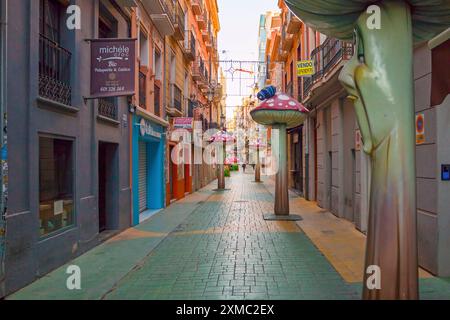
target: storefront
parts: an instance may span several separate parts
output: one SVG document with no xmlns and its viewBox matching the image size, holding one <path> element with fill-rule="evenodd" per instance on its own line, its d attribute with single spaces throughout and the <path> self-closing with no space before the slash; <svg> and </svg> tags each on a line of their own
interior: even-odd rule
<svg viewBox="0 0 450 320">
<path fill-rule="evenodd" d="M 193 118 L 173 118 L 171 121 L 171 128 L 168 141 L 167 152 L 167 167 L 168 167 L 166 179 L 167 179 L 166 190 L 166 204 L 168 205 L 172 202 L 183 198 L 188 194 L 193 193 L 193 170 L 191 157 L 192 155 L 192 138 Z"/>
<path fill-rule="evenodd" d="M 139 116 L 135 116 L 134 121 L 132 149 L 133 147 L 133 153 L 133 226 L 138 224 L 165 206 L 164 168 L 165 150 L 165 131 L 164 127 L 148 119 L 143 118 Z"/>
</svg>

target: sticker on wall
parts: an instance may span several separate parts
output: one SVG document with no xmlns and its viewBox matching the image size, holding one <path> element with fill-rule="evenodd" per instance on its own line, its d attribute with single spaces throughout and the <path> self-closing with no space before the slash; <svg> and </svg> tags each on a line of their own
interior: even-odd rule
<svg viewBox="0 0 450 320">
<path fill-rule="evenodd" d="M 425 142 L 425 125 L 424 114 L 422 113 L 416 115 L 416 144 L 419 145 L 424 144 Z"/>
<path fill-rule="evenodd" d="M 360 151 L 361 149 L 362 143 L 361 132 L 360 130 L 356 130 L 355 135 L 355 149 L 356 151 Z"/>
</svg>

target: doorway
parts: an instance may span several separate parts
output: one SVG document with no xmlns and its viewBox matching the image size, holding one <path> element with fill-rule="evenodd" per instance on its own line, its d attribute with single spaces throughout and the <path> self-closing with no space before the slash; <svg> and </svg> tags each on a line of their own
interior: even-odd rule
<svg viewBox="0 0 450 320">
<path fill-rule="evenodd" d="M 99 233 L 110 230 L 116 230 L 118 227 L 118 178 L 118 145 L 113 143 L 99 142 L 98 179 L 98 199 L 99 221 Z"/>
<path fill-rule="evenodd" d="M 171 201 L 175 199 L 174 190 L 174 179 L 176 175 L 174 174 L 175 166 L 173 163 L 171 155 L 172 155 L 174 147 L 171 146 L 169 149 L 169 185 L 170 199 Z"/>
</svg>

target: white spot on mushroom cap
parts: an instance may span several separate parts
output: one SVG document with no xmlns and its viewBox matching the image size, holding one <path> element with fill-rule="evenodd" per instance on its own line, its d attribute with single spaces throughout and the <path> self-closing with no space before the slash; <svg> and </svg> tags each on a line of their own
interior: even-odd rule
<svg viewBox="0 0 450 320">
<path fill-rule="evenodd" d="M 275 105 L 272 103 L 269 104 L 270 107 L 274 107 Z"/>
<path fill-rule="evenodd" d="M 290 99 L 290 97 L 286 95 L 282 94 L 278 96 L 279 99 L 285 101 L 291 100 Z"/>
<path fill-rule="evenodd" d="M 291 106 L 296 106 L 297 105 L 296 102 L 292 101 L 290 101 L 289 104 Z"/>
</svg>

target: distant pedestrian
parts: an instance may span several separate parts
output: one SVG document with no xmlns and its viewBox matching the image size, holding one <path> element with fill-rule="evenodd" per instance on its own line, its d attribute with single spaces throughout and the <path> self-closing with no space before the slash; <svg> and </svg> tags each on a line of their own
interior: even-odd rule
<svg viewBox="0 0 450 320">
<path fill-rule="evenodd" d="M 242 164 L 243 172 L 244 173 L 245 173 L 246 167 L 246 163 L 244 163 Z"/>
</svg>

